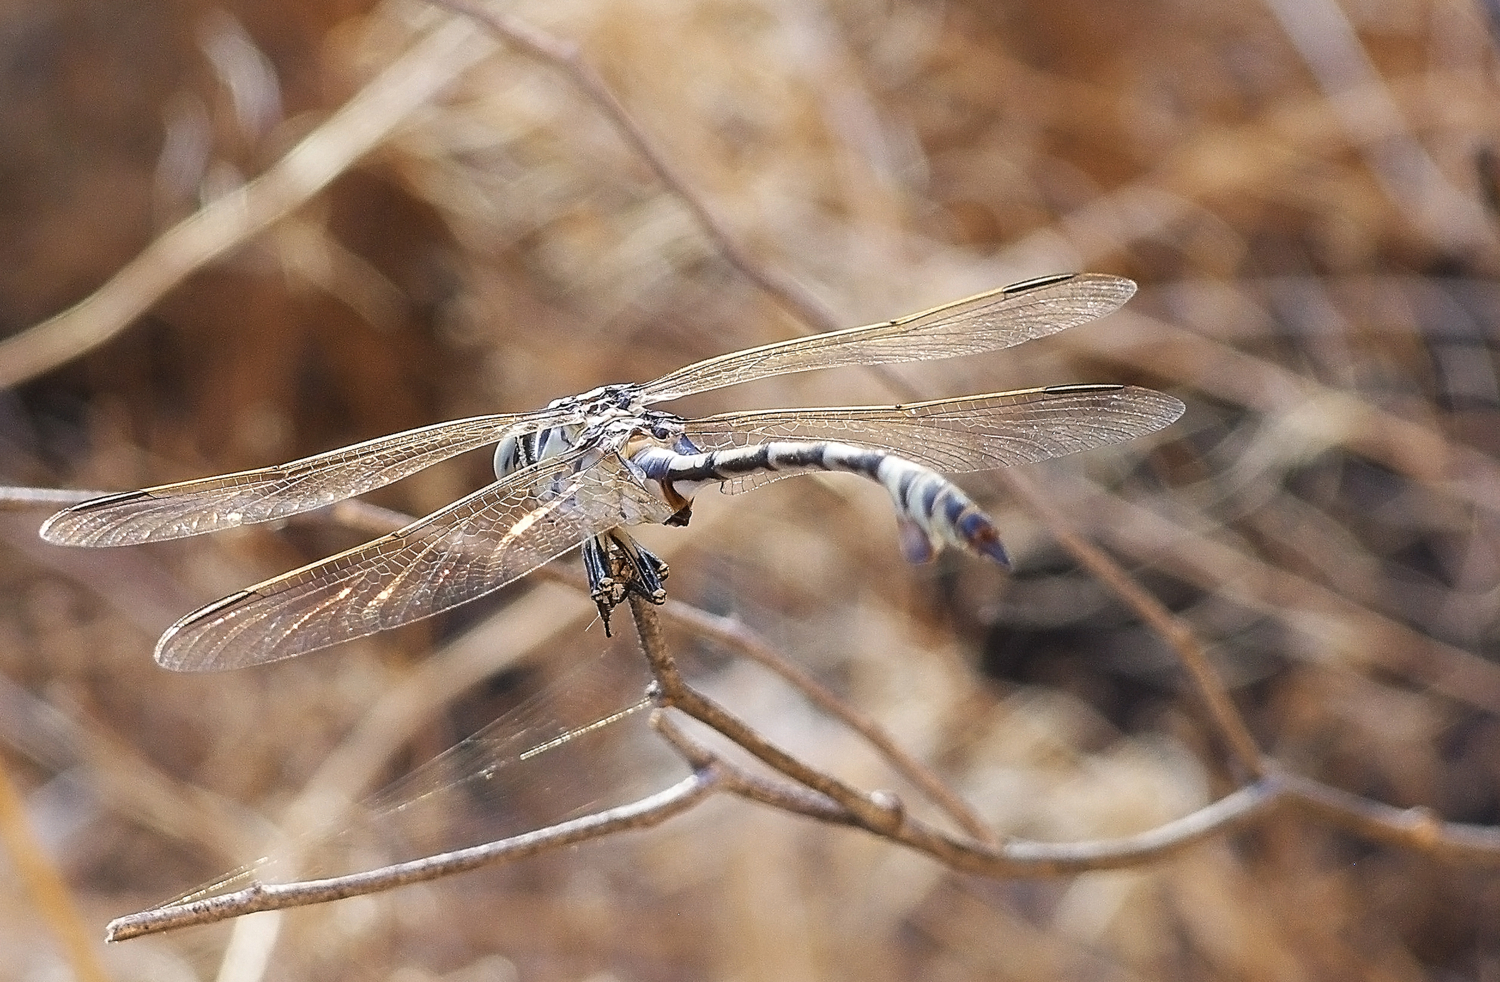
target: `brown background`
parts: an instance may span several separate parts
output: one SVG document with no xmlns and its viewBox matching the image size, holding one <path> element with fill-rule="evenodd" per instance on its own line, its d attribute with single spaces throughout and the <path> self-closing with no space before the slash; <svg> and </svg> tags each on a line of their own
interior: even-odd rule
<svg viewBox="0 0 1500 982">
<path fill-rule="evenodd" d="M 1452 820 L 1496 824 L 1500 734 L 1492 692 L 1442 685 L 1448 666 L 1495 653 L 1500 554 L 1491 456 L 1497 450 L 1497 61 L 1483 8 L 1456 0 L 1297 4 L 1288 24 L 1261 3 L 810 3 L 556 0 L 505 9 L 578 45 L 685 177 L 755 256 L 798 280 L 849 325 L 881 319 L 1024 277 L 1074 267 L 1116 272 L 1143 283 L 1128 313 L 1013 353 L 902 370 L 933 397 L 1061 381 L 1137 381 L 1179 394 L 1189 414 L 1160 438 L 1028 470 L 1083 527 L 1200 633 L 1266 750 L 1290 767 L 1395 806 L 1426 805 Z M 691 360 L 805 331 L 735 271 L 589 103 L 552 70 L 505 52 L 483 63 L 290 220 L 181 283 L 125 332 L 86 355 L 0 395 L 0 481 L 116 490 L 269 463 L 448 417 L 525 409 L 609 381 L 652 378 Z M 1500 879 L 1283 818 L 1141 870 L 1038 882 L 990 882 L 953 874 L 870 838 L 718 801 L 667 828 L 456 881 L 287 915 L 274 948 L 243 940 L 228 956 L 275 979 L 1490 978 L 1500 971 Z M 585 598 L 556 585 L 522 586 L 447 617 L 270 669 L 174 677 L 149 661 L 155 635 L 193 606 L 359 540 L 317 520 L 123 552 L 79 553 L 39 544 L 35 511 L 0 522 L 0 738 L 6 763 L 91 932 L 254 856 L 310 786 L 374 787 L 478 728 L 525 693 L 606 647 Z M 923 569 L 901 564 L 886 499 L 854 478 L 788 481 L 738 499 L 705 493 L 689 530 L 648 530 L 645 541 L 671 549 L 673 596 L 739 618 L 893 730 L 1007 833 L 1057 841 L 1125 835 L 1190 811 L 1235 786 L 1165 645 L 1076 566 L 990 476 L 962 480 L 1006 528 L 1013 577 L 957 556 Z M 351 4 L 62 2 L 6 4 L 0 28 L 0 332 L 15 333 L 79 301 L 203 200 L 264 169 L 404 50 L 431 10 Z M 710 644 L 675 638 L 707 685 L 791 747 L 866 787 L 893 781 L 849 736 Z M 553 815 L 553 785 L 586 804 L 661 778 L 645 736 L 625 733 L 516 782 L 503 803 L 456 803 L 499 828 Z M 405 716 L 416 734 L 380 758 L 357 754 L 392 698 L 465 643 L 493 659 L 488 680 Z M 101 949 L 117 979 L 211 978 L 227 955 L 228 926 Z M 688 415 L 736 408 L 888 399 L 879 379 L 853 370 L 746 385 L 673 406 Z M 66 972 L 46 919 L 10 871 L 0 877 L 0 976 L 41 980 Z M 479 453 L 373 497 L 410 513 L 431 510 L 486 480 Z M 1127 522 L 1100 501 L 1146 505 L 1161 523 Z"/>
</svg>

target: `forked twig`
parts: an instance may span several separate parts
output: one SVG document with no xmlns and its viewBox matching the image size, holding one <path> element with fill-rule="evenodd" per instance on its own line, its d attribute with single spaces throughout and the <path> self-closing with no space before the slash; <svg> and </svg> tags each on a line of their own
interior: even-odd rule
<svg viewBox="0 0 1500 982">
<path fill-rule="evenodd" d="M 719 641 L 775 674 L 792 686 L 822 712 L 838 720 L 868 743 L 902 776 L 953 819 L 969 835 L 977 841 L 992 844 L 999 842 L 996 834 L 963 799 L 937 777 L 930 768 L 903 748 L 878 723 L 843 700 L 816 680 L 811 674 L 777 652 L 757 633 L 734 618 L 711 614 L 684 602 L 669 599 L 662 609 L 663 615 L 704 637 Z"/>
<path fill-rule="evenodd" d="M 901 747 L 876 721 L 857 710 L 818 682 L 812 675 L 779 653 L 757 633 L 735 619 L 711 614 L 684 602 L 669 598 L 660 610 L 666 618 L 704 637 L 720 642 L 777 675 L 801 693 L 809 702 L 859 735 L 885 759 L 892 768 L 953 819 L 966 833 L 978 841 L 994 843 L 995 834 L 963 799 L 946 785 L 928 766 Z M 368 534 L 384 534 L 410 523 L 413 517 L 354 498 L 333 505 L 329 516 L 338 523 Z M 541 568 L 536 575 L 562 583 L 585 595 L 589 591 L 580 574 L 554 564 Z"/>
<path fill-rule="evenodd" d="M 718 789 L 779 809 L 833 823 L 861 828 L 925 852 L 959 869 L 996 875 L 1044 875 L 1130 862 L 1184 848 L 1218 828 L 1242 820 L 1273 795 L 1268 788 L 1245 789 L 1229 799 L 1145 835 L 1111 842 L 1056 846 L 1038 843 L 1013 843 L 1000 847 L 956 839 L 907 815 L 898 798 L 888 792 L 862 792 L 793 758 L 686 683 L 668 650 L 654 606 L 632 594 L 631 607 L 641 642 L 654 676 L 659 701 L 702 722 L 790 780 L 770 781 L 719 757 L 675 727 L 659 713 L 653 724 L 693 767 L 693 774 L 667 789 L 633 803 L 494 842 L 345 876 L 283 884 L 258 884 L 225 895 L 169 905 L 118 919 L 107 926 L 107 938 L 113 941 L 236 917 L 247 913 L 288 908 L 369 894 L 533 855 L 618 832 L 651 827 L 689 809 Z"/>
<path fill-rule="evenodd" d="M 769 766 L 840 805 L 867 828 L 893 829 L 900 824 L 902 809 L 892 795 L 864 793 L 840 780 L 811 767 L 767 740 L 746 723 L 689 685 L 679 671 L 666 645 L 654 605 L 632 593 L 630 603 L 639 636 L 658 690 L 657 697 L 661 704 L 677 709 L 715 730 Z"/>
<path fill-rule="evenodd" d="M 1425 809 L 1403 810 L 1375 804 L 1307 779 L 1269 769 L 1257 780 L 1204 807 L 1145 832 L 1115 839 L 1056 844 L 1015 840 L 999 843 L 957 838 L 908 814 L 894 793 L 861 791 L 781 750 L 685 682 L 666 644 L 656 606 L 632 594 L 630 606 L 660 708 L 653 716 L 652 726 L 691 766 L 692 774 L 666 789 L 635 802 L 490 843 L 345 876 L 283 884 L 257 884 L 229 894 L 170 905 L 117 919 L 108 926 L 107 937 L 113 941 L 241 916 L 369 894 L 534 855 L 619 832 L 654 827 L 721 791 L 802 817 L 863 830 L 925 854 L 955 870 L 993 877 L 1044 877 L 1135 866 L 1158 860 L 1234 829 L 1282 804 L 1363 836 L 1440 855 L 1500 866 L 1500 830 L 1442 822 Z M 724 758 L 690 736 L 665 714 L 668 707 L 689 715 L 771 768 L 780 777 L 766 777 Z"/>
</svg>

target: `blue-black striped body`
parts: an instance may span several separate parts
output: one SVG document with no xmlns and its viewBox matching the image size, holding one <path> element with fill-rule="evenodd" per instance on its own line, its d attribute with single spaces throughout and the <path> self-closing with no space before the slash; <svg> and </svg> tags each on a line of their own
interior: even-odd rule
<svg viewBox="0 0 1500 982">
<path fill-rule="evenodd" d="M 684 435 L 685 423 L 680 417 L 634 404 L 632 386 L 611 386 L 552 404 L 579 406 L 584 421 L 506 437 L 497 444 L 494 461 L 496 475 L 502 479 L 522 468 L 563 453 L 584 441 L 600 441 L 619 450 L 635 475 L 674 510 L 668 524 L 687 524 L 693 496 L 706 485 L 740 480 L 758 475 L 779 476 L 816 471 L 840 471 L 862 475 L 883 484 L 895 504 L 904 555 L 912 562 L 925 562 L 947 544 L 1006 565 L 1007 560 L 993 521 L 955 485 L 936 472 L 891 453 L 833 441 L 771 441 L 735 448 L 702 452 Z"/>
<path fill-rule="evenodd" d="M 891 496 L 897 512 L 903 551 L 911 562 L 926 562 L 945 545 L 953 545 L 1002 564 L 1009 564 L 993 521 L 957 486 L 932 470 L 891 453 L 832 441 L 770 441 L 744 447 L 689 453 L 652 445 L 635 452 L 630 460 L 669 497 L 689 500 L 703 486 L 762 474 L 777 476 L 816 471 L 840 471 L 862 475 L 881 483 Z"/>
</svg>

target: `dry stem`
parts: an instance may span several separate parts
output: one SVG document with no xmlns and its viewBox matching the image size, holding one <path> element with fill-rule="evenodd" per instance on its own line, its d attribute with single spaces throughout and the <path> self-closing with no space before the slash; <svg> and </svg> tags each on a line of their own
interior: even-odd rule
<svg viewBox="0 0 1500 982">
<path fill-rule="evenodd" d="M 1217 733 L 1253 781 L 1214 804 L 1139 836 L 1114 841 L 1060 845 L 1012 842 L 999 846 L 956 799 L 944 807 L 975 841 L 951 838 L 910 818 L 891 795 L 860 791 L 781 752 L 681 680 L 666 650 L 654 609 L 632 604 L 638 629 L 662 690 L 663 701 L 716 729 L 782 775 L 771 779 L 733 766 L 697 743 L 663 714 L 656 719 L 658 731 L 694 765 L 694 777 L 636 804 L 437 859 L 455 863 L 434 875 L 537 852 L 616 831 L 656 824 L 720 790 L 804 816 L 861 828 L 933 856 L 954 868 L 1002 876 L 1048 875 L 1144 863 L 1241 824 L 1279 805 L 1377 841 L 1477 863 L 1500 863 L 1500 838 L 1495 829 L 1439 822 L 1423 809 L 1394 809 L 1282 771 L 1262 756 L 1221 680 L 1208 664 L 1201 641 L 1018 477 L 1011 485 L 1081 564 L 1090 569 L 1179 654 Z M 0 347 L 0 384 L 33 376 L 112 336 L 177 280 L 296 206 L 382 136 L 371 132 L 366 143 L 344 137 L 345 155 L 331 161 L 320 177 L 295 179 L 275 168 L 230 199 L 221 199 L 161 238 L 90 300 Z M 529 27 L 481 10 L 462 0 L 436 0 L 440 5 L 467 13 L 519 48 L 554 65 L 595 103 L 696 219 L 731 264 L 810 324 L 827 329 L 837 322 L 793 283 L 751 257 L 669 163 L 575 49 Z M 1409 452 L 1427 434 L 1392 417 L 1367 416 L 1376 425 L 1342 437 L 1341 443 L 1375 445 L 1413 474 L 1491 508 L 1494 485 L 1474 478 L 1493 470 L 1493 460 L 1471 451 L 1473 468 L 1455 468 L 1422 474 L 1437 457 Z M 244 912 L 324 899 L 310 884 L 252 890 Z M 727 640 L 737 633 L 704 613 L 674 602 L 666 613 Z M 23 507 L 62 503 L 64 497 L 26 489 L 3 489 L 0 503 Z M 901 760 L 857 714 L 839 715 L 894 762 Z M 926 786 L 922 768 L 897 763 L 903 774 L 942 804 L 942 788 Z M 1194 554 L 1211 558 L 1214 578 L 1235 564 L 1194 539 Z M 1117 535 L 1123 540 L 1144 536 L 1141 524 L 1116 511 Z M 826 709 L 829 704 L 810 679 L 776 669 Z M 408 864 L 385 885 L 425 878 L 442 864 L 416 870 Z M 1262 373 L 1237 372 L 1243 385 L 1263 394 L 1281 390 L 1259 384 Z M 428 91 L 402 90 L 416 106 L 442 83 L 430 77 Z M 394 126 L 403 112 L 386 104 L 378 117 Z M 1123 193 L 1097 203 L 1093 210 L 1118 209 Z M 353 102 L 317 133 L 325 135 L 357 105 Z M 1475 689 L 1465 682 L 1446 688 L 1458 697 Z M 424 64 L 453 67 L 457 59 L 425 58 Z M 1299 580 L 1280 583 L 1307 600 Z M 126 918 L 112 938 L 132 937 Z M 1339 615 L 1376 616 L 1365 610 L 1340 610 Z M 1260 599 L 1274 602 L 1277 591 L 1268 588 Z M 1426 443 L 1452 448 L 1437 436 Z M 183 907 L 136 916 L 160 916 Z M 750 653 L 760 643 L 737 646 Z M 373 873 L 358 883 L 377 883 Z M 396 76 L 396 64 L 381 79 Z"/>
<path fill-rule="evenodd" d="M 1500 865 L 1500 829 L 1442 822 L 1425 809 L 1402 810 L 1375 803 L 1273 767 L 1264 767 L 1259 779 L 1183 817 L 1131 837 L 1062 844 L 955 837 L 910 815 L 890 791 L 863 792 L 781 750 L 732 714 L 693 688 L 682 676 L 666 644 L 656 606 L 631 593 L 630 606 L 660 705 L 689 715 L 771 768 L 779 778 L 761 776 L 719 755 L 675 725 L 661 709 L 653 716 L 653 726 L 691 765 L 694 774 L 663 791 L 629 804 L 494 842 L 346 876 L 287 884 L 258 884 L 229 894 L 150 910 L 113 921 L 107 938 L 117 940 L 240 916 L 368 894 L 538 854 L 618 832 L 652 827 L 696 805 L 719 790 L 789 813 L 863 830 L 927 855 L 953 869 L 993 877 L 1041 877 L 1135 866 L 1158 860 L 1233 829 L 1281 804 L 1361 836 L 1427 853 L 1488 865 Z M 683 620 L 711 624 L 700 612 Z"/>
</svg>

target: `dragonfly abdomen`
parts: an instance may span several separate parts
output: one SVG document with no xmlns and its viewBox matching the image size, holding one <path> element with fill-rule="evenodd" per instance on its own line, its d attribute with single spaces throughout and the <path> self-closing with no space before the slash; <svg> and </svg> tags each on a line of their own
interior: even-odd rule
<svg viewBox="0 0 1500 982">
<path fill-rule="evenodd" d="M 705 485 L 762 476 L 771 478 L 818 471 L 855 473 L 883 484 L 896 507 L 904 555 L 912 562 L 926 562 L 945 545 L 953 545 L 1006 566 L 1008 562 L 993 521 L 959 488 L 937 472 L 899 456 L 877 449 L 829 441 L 770 441 L 748 446 L 685 455 L 662 447 L 646 447 L 631 458 L 649 479 L 660 482 L 669 500 L 678 497 L 689 499 Z"/>
</svg>

